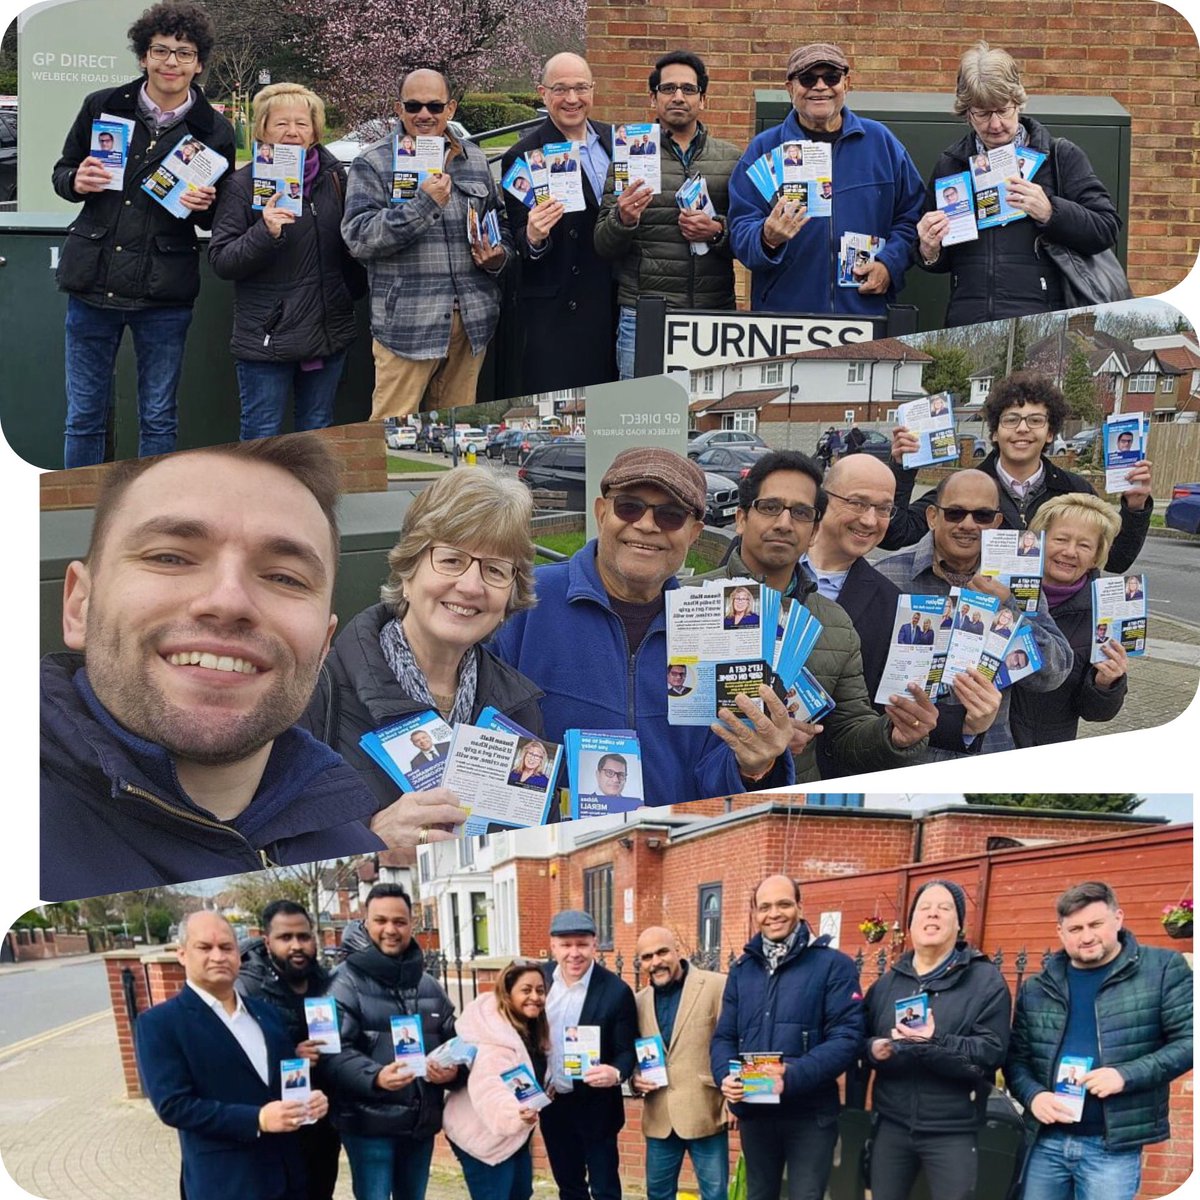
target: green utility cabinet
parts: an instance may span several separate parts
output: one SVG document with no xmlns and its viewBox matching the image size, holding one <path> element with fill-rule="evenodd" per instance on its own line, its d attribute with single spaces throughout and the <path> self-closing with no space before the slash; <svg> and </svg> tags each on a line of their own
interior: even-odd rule
<svg viewBox="0 0 1200 1200">
<path fill-rule="evenodd" d="M 1052 135 L 1069 139 L 1086 152 L 1096 173 L 1110 193 L 1123 225 L 1116 250 L 1123 264 L 1127 262 L 1130 173 L 1131 116 L 1126 109 L 1110 97 L 1049 95 L 1031 97 L 1024 112 L 1048 128 Z M 886 124 L 907 149 L 926 183 L 940 154 L 960 140 L 969 128 L 966 120 L 953 114 L 953 95 L 937 93 L 875 92 L 850 90 L 846 104 L 858 115 Z M 898 303 L 917 305 L 921 331 L 941 328 L 949 293 L 949 276 L 928 273 L 915 266 L 908 272 Z M 755 135 L 782 122 L 793 108 L 786 91 L 761 89 L 755 91 Z M 1045 163 L 1038 174 L 1049 169 Z"/>
</svg>

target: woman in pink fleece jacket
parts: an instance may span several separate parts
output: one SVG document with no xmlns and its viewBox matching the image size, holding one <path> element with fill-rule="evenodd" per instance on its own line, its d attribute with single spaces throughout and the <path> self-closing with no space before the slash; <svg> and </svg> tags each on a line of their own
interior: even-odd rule
<svg viewBox="0 0 1200 1200">
<path fill-rule="evenodd" d="M 545 1013 L 546 989 L 540 962 L 518 958 L 504 969 L 493 992 L 483 994 L 467 1006 L 456 1023 L 456 1034 L 478 1047 L 466 1086 L 447 1094 L 443 1115 L 443 1128 L 461 1163 L 471 1200 L 529 1200 L 533 1190 L 532 1162 L 528 1143 L 537 1120 L 537 1110 L 520 1104 L 500 1074 L 516 1067 L 525 1067 L 539 1083 L 545 1081 L 550 1031 Z"/>
</svg>

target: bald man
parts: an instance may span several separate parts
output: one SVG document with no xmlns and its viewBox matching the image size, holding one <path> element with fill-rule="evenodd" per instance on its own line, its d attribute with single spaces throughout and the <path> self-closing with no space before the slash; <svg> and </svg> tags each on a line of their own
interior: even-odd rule
<svg viewBox="0 0 1200 1200">
<path fill-rule="evenodd" d="M 136 1059 L 144 1089 L 161 1121 L 178 1130 L 181 1152 L 181 1194 L 213 1200 L 304 1200 L 306 1189 L 302 1152 L 295 1134 L 306 1121 L 324 1118 L 329 1104 L 321 1091 L 312 1091 L 308 1101 L 281 1100 L 281 1062 L 298 1056 L 274 1007 L 258 999 L 241 997 L 233 987 L 241 965 L 236 936 L 226 919 L 212 912 L 197 912 L 185 917 L 179 926 L 178 957 L 185 969 L 187 983 L 176 996 L 145 1011 L 134 1024 Z"/>
<path fill-rule="evenodd" d="M 652 1084 L 635 1071 L 630 1081 L 633 1091 L 646 1100 L 641 1126 L 647 1140 L 646 1163 L 647 1200 L 674 1200 L 685 1153 L 691 1157 L 702 1200 L 724 1200 L 728 1191 L 728 1139 L 724 1099 L 710 1076 L 709 1048 L 719 1015 L 725 977 L 692 965 L 683 957 L 676 934 L 663 927 L 651 927 L 641 932 L 636 945 L 637 964 L 650 983 L 636 993 L 639 1037 L 661 1036 L 666 1052 L 667 1086 Z"/>
</svg>

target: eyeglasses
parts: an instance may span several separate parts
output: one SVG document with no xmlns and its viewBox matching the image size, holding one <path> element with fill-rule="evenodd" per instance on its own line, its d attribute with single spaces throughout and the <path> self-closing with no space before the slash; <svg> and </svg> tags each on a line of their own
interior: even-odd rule
<svg viewBox="0 0 1200 1200">
<path fill-rule="evenodd" d="M 857 516 L 863 516 L 872 508 L 881 519 L 888 520 L 898 511 L 895 503 L 873 503 L 862 499 L 846 497 L 826 490 L 826 494 L 846 504 Z"/>
<path fill-rule="evenodd" d="M 499 589 L 511 587 L 517 572 L 515 564 L 508 560 L 475 556 L 452 547 L 434 546 L 430 548 L 430 563 L 435 572 L 444 576 L 457 578 L 463 576 L 474 562 L 479 564 L 482 582 L 488 586 Z"/>
<path fill-rule="evenodd" d="M 172 47 L 161 44 L 154 44 L 149 47 L 148 57 L 157 62 L 166 62 L 173 54 L 178 63 L 182 65 L 190 64 L 196 61 L 198 57 L 198 52 L 195 48 L 183 47 Z"/>
<path fill-rule="evenodd" d="M 985 123 L 990 123 L 995 116 L 1005 120 L 1009 119 L 1016 112 L 1017 106 L 1011 103 L 1004 108 L 983 110 L 971 107 L 967 110 L 969 117 L 974 121 Z"/>
<path fill-rule="evenodd" d="M 937 508 L 950 524 L 958 524 L 964 521 L 970 515 L 978 525 L 990 525 L 998 514 L 999 509 L 989 508 L 968 509 L 958 506 L 943 507 L 934 503 L 933 507 Z"/>
<path fill-rule="evenodd" d="M 1007 413 L 1000 418 L 999 425 L 1006 429 L 1017 429 L 1023 421 L 1031 431 L 1045 429 L 1048 424 L 1048 416 L 1044 414 L 1034 414 L 1030 415 L 1015 413 Z"/>
<path fill-rule="evenodd" d="M 694 84 L 688 83 L 659 83 L 655 90 L 661 96 L 672 96 L 677 92 L 682 92 L 685 96 L 692 97 L 701 94 L 701 88 Z"/>
<path fill-rule="evenodd" d="M 402 106 L 405 112 L 411 115 L 419 113 L 422 109 L 426 109 L 433 115 L 440 115 L 448 106 L 448 102 L 434 101 L 402 100 Z"/>
<path fill-rule="evenodd" d="M 606 767 L 599 768 L 599 773 L 609 779 L 615 781 L 624 781 L 627 777 L 627 771 L 610 769 Z"/>
<path fill-rule="evenodd" d="M 778 499 L 759 499 L 751 502 L 751 507 L 760 514 L 770 519 L 778 518 L 785 510 L 789 512 L 792 520 L 798 523 L 811 523 L 815 521 L 817 516 L 817 511 L 814 506 L 802 503 L 789 505 Z"/>
<path fill-rule="evenodd" d="M 594 89 L 594 83 L 589 82 L 570 85 L 560 84 L 544 87 L 544 90 L 558 99 L 564 98 L 571 94 L 576 94 L 581 97 L 585 97 L 591 94 Z"/>
<path fill-rule="evenodd" d="M 831 88 L 837 87 L 848 74 L 849 71 L 832 70 L 828 71 L 809 71 L 794 73 L 787 77 L 789 81 L 797 81 L 805 90 L 814 87 L 819 81 L 824 83 Z"/>
<path fill-rule="evenodd" d="M 663 532 L 675 532 L 683 528 L 689 517 L 694 515 L 692 511 L 676 503 L 652 505 L 635 496 L 617 496 L 612 501 L 612 509 L 616 517 L 625 524 L 633 524 L 639 521 L 647 510 L 651 511 L 655 525 Z"/>
</svg>

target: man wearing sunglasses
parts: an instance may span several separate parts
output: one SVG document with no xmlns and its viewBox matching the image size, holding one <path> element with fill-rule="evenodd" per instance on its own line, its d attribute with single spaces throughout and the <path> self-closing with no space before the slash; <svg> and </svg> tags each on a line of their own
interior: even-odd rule
<svg viewBox="0 0 1200 1200">
<path fill-rule="evenodd" d="M 633 378 L 638 297 L 651 294 L 665 297 L 669 307 L 732 310 L 735 306 L 733 265 L 726 225 L 729 177 L 741 154 L 739 147 L 713 136 L 699 118 L 705 107 L 709 79 L 705 62 L 693 52 L 679 50 L 660 57 L 649 77 L 651 115 L 663 131 L 661 163 L 662 189 L 657 195 L 643 179 L 628 185 L 617 196 L 613 174 L 610 170 L 594 235 L 597 253 L 617 263 L 619 315 L 616 348 L 620 379 Z M 716 215 L 678 207 L 675 194 L 688 178 L 703 177 Z"/>
<path fill-rule="evenodd" d="M 427 396 L 435 408 L 473 403 L 479 371 L 499 319 L 501 295 L 498 279 L 512 254 L 502 197 L 483 152 L 471 143 L 459 142 L 446 128 L 456 109 L 446 78 L 440 72 L 418 68 L 404 78 L 396 111 L 406 135 L 446 138 L 443 172 L 425 177 L 412 199 L 393 204 L 393 139 L 389 135 L 355 159 L 350 170 L 341 233 L 351 253 L 366 265 L 370 286 L 375 381 L 371 420 L 400 417 L 416 412 Z M 466 232 L 469 211 L 481 219 L 488 210 L 496 210 L 502 234 L 500 245 L 469 241 Z"/>
<path fill-rule="evenodd" d="M 984 414 L 993 443 L 992 451 L 977 467 L 998 482 L 1000 493 L 1001 528 L 1026 530 L 1039 509 L 1052 498 L 1071 493 L 1096 494 L 1088 479 L 1055 464 L 1046 455 L 1071 411 L 1061 390 L 1047 377 L 1034 371 L 1019 371 L 996 382 L 985 403 Z M 1105 564 L 1106 571 L 1126 574 L 1140 553 L 1150 522 L 1153 505 L 1151 463 L 1143 459 L 1128 469 L 1128 479 L 1136 485 L 1120 496 L 1121 525 Z M 918 472 L 902 468 L 902 454 L 918 450 L 918 438 L 903 427 L 893 430 L 892 456 L 897 482 L 897 511 L 881 544 L 884 549 L 897 549 L 917 543 L 928 531 L 924 516 L 935 495 L 931 490 L 915 502 L 910 501 Z"/>
<path fill-rule="evenodd" d="M 881 560 L 877 569 L 903 592 L 925 595 L 949 595 L 953 586 L 996 595 L 1016 619 L 1023 613 L 1023 606 L 1000 581 L 979 575 L 983 530 L 1001 527 L 1000 490 L 995 479 L 980 469 L 964 469 L 942 479 L 926 512 L 930 532 L 913 548 Z M 958 685 L 951 696 L 940 699 L 937 707 L 944 712 L 943 741 L 930 750 L 930 759 L 944 759 L 974 752 L 991 753 L 1015 748 L 1008 719 L 1011 688 L 1004 690 L 989 723 L 981 726 L 984 717 L 978 712 L 981 701 L 973 689 Z M 1033 692 L 1051 692 L 1065 680 L 1073 664 L 1073 652 L 1051 616 L 1044 594 L 1039 596 L 1037 613 L 1024 613 L 1044 662 L 1041 670 L 1013 684 Z M 961 739 L 957 747 L 947 740 L 956 722 Z M 974 744 L 978 734 L 985 734 L 982 746 Z M 963 613 L 963 619 L 974 626 L 974 619 Z"/>
<path fill-rule="evenodd" d="M 769 688 L 760 690 L 766 711 L 758 711 L 747 697 L 739 696 L 737 713 L 723 708 L 711 727 L 671 726 L 668 722 L 665 592 L 680 585 L 675 575 L 702 530 L 706 487 L 704 474 L 694 463 L 668 450 L 644 446 L 619 453 L 603 477 L 595 507 L 598 535 L 567 562 L 536 569 L 537 607 L 514 614 L 498 632 L 493 650 L 544 689 L 542 708 L 548 737 L 558 742 L 567 728 L 636 729 L 641 743 L 645 803 L 656 806 L 785 785 L 795 780 L 788 745 L 793 731 L 785 706 Z"/>
<path fill-rule="evenodd" d="M 755 136 L 730 179 L 730 233 L 734 255 L 752 271 L 751 308 L 761 310 L 849 314 L 881 318 L 901 288 L 916 240 L 916 227 L 924 202 L 924 184 L 906 149 L 883 124 L 858 116 L 846 104 L 851 65 L 839 46 L 819 42 L 796 49 L 788 61 L 786 86 L 794 108 L 782 124 Z M 748 167 L 783 143 L 808 141 L 828 143 L 832 159 L 832 216 L 812 218 L 801 204 L 780 198 L 769 204 L 748 177 Z M 887 242 L 874 260 L 853 269 L 858 288 L 837 286 L 838 253 L 842 235 L 849 233 L 882 237 Z"/>
</svg>

